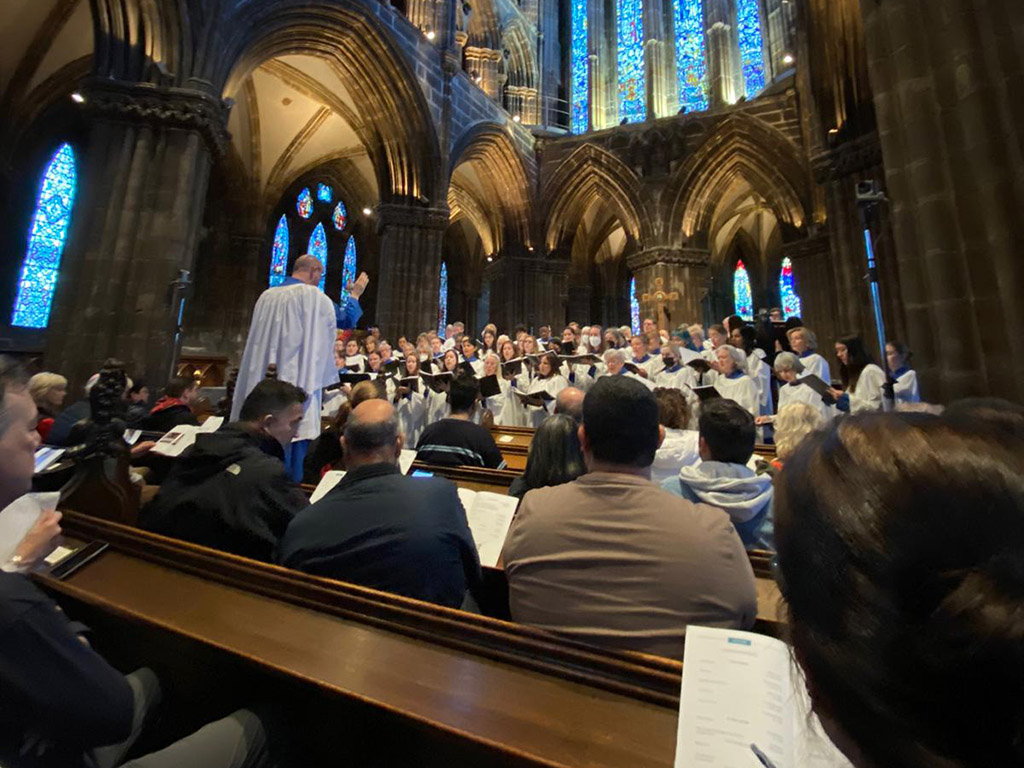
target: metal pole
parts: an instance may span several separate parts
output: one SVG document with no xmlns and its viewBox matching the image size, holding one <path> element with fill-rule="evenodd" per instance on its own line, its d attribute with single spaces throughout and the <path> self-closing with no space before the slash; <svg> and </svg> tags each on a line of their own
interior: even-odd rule
<svg viewBox="0 0 1024 768">
<path fill-rule="evenodd" d="M 871 188 L 870 195 L 862 182 L 858 184 L 858 203 L 860 210 L 868 269 L 866 277 L 869 285 L 881 365 L 886 377 L 886 382 L 883 388 L 883 410 L 888 412 L 895 409 L 894 380 L 888 366 L 886 351 L 886 336 L 881 305 L 877 266 L 870 225 L 870 217 L 878 204 L 886 199 L 873 182 L 869 183 Z"/>
</svg>

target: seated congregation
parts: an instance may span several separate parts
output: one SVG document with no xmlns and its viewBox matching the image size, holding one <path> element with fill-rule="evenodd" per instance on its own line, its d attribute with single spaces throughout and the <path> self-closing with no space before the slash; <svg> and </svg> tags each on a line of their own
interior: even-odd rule
<svg viewBox="0 0 1024 768">
<path fill-rule="evenodd" d="M 792 642 L 826 732 L 856 766 L 978 766 L 1021 762 L 1015 660 L 1020 656 L 1018 560 L 1024 535 L 1024 409 L 998 401 L 963 401 L 939 415 L 883 406 L 920 401 L 906 349 L 893 343 L 884 373 L 854 335 L 835 345 L 840 379 L 835 382 L 810 330 L 797 323 L 780 334 L 730 318 L 704 335 L 699 325 L 659 332 L 650 319 L 641 333 L 570 324 L 557 339 L 519 327 L 509 338 L 488 325 L 476 340 L 455 323 L 442 338 L 429 332 L 393 346 L 372 332 L 335 347 L 340 386 L 323 396 L 324 429 L 306 454 L 301 487 L 284 461 L 312 398 L 287 381 L 265 378 L 243 399 L 236 420 L 194 436 L 195 444 L 173 460 L 153 454 L 154 439 L 128 446 L 120 435 L 129 427 L 157 432 L 197 423 L 192 382 L 172 379 L 153 408 L 115 360 L 89 381 L 85 399 L 60 411 L 68 383 L 59 378 L 25 380 L 15 366 L 4 363 L 1 450 L 10 469 L 0 480 L 6 505 L 30 488 L 33 452 L 42 441 L 124 458 L 150 487 L 136 523 L 143 529 L 251 559 L 464 611 L 479 611 L 488 571 L 504 571 L 511 620 L 600 648 L 682 659 L 688 624 L 750 630 L 758 615 L 758 588 L 750 552 L 777 551 L 779 588 L 785 598 Z M 159 701 L 160 682 L 146 669 L 124 677 L 79 639 L 79 628 L 22 575 L 41 567 L 60 530 L 60 513 L 46 512 L 0 573 L 5 702 L 0 765 L 223 765 L 210 757 L 229 745 L 251 765 L 287 764 L 287 756 L 271 756 L 284 729 L 260 709 L 243 709 L 153 754 L 122 762 Z M 530 441 L 524 469 L 508 491 L 518 502 L 496 568 L 484 568 L 458 487 L 441 473 L 456 466 L 507 474 L 500 430 L 524 430 Z M 963 691 L 976 691 L 970 729 L 951 722 Z M 343 477 L 312 504 L 307 487 L 342 471 Z M 403 450 L 415 449 L 419 468 L 407 474 L 398 466 Z M 52 669 L 64 670 L 60 698 L 46 682 Z"/>
</svg>

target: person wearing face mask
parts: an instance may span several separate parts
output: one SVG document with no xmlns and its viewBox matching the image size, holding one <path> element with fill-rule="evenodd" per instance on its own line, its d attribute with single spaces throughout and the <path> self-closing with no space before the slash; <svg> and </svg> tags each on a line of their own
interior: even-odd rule
<svg viewBox="0 0 1024 768">
<path fill-rule="evenodd" d="M 247 396 L 241 407 L 238 420 L 225 425 L 215 432 L 198 434 L 195 443 L 176 461 L 153 501 L 140 511 L 139 526 L 146 530 L 266 562 L 272 562 L 279 540 L 293 516 L 308 504 L 306 497 L 289 479 L 284 466 L 284 449 L 295 437 L 303 418 L 303 406 L 307 399 L 305 391 L 285 381 L 263 379 Z"/>
</svg>

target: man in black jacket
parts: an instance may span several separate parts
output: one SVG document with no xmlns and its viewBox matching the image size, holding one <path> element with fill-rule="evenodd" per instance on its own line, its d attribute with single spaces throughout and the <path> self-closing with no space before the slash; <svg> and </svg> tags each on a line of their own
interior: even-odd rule
<svg viewBox="0 0 1024 768">
<path fill-rule="evenodd" d="M 348 418 L 342 442 L 347 474 L 329 493 L 295 517 L 282 540 L 279 559 L 284 566 L 458 609 L 462 605 L 467 588 L 474 588 L 481 579 L 477 551 L 454 484 L 445 479 L 402 476 L 396 464 L 403 444 L 394 409 L 386 400 L 372 399 L 359 404 Z"/>
<path fill-rule="evenodd" d="M 238 422 L 229 423 L 215 432 L 198 434 L 194 445 L 177 460 L 154 500 L 140 512 L 140 526 L 147 530 L 250 558 L 272 562 L 278 542 L 295 513 L 308 505 L 307 497 L 288 479 L 283 462 L 284 448 L 295 436 L 303 415 L 304 392 L 290 383 L 276 380 L 262 380 L 245 399 Z"/>
<path fill-rule="evenodd" d="M 153 407 L 148 416 L 141 419 L 138 423 L 139 429 L 164 433 L 180 425 L 199 425 L 190 405 L 198 394 L 198 385 L 195 380 L 181 377 L 174 377 L 169 381 L 162 396 Z"/>
</svg>

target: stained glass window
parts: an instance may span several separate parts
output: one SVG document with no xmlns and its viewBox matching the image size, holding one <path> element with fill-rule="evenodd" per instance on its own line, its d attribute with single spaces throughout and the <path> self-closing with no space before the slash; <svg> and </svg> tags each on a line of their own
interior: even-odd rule
<svg viewBox="0 0 1024 768">
<path fill-rule="evenodd" d="M 734 293 L 734 313 L 747 321 L 753 321 L 753 303 L 750 282 L 748 273 L 742 261 L 743 260 L 739 260 L 734 275 L 734 281 L 733 285 Z"/>
<path fill-rule="evenodd" d="M 643 0 L 617 0 L 617 46 L 619 119 L 632 123 L 645 121 L 646 116 L 644 47 L 643 18 Z"/>
<path fill-rule="evenodd" d="M 448 309 L 448 275 L 446 263 L 442 262 L 440 271 L 438 309 L 438 332 L 443 339 L 447 323 Z"/>
<path fill-rule="evenodd" d="M 313 208 L 313 200 L 309 188 L 304 188 L 298 195 L 296 207 L 298 213 L 302 218 L 307 219 L 311 216 Z"/>
<path fill-rule="evenodd" d="M 331 186 L 323 183 L 318 184 L 317 199 L 326 203 L 331 203 L 333 199 L 333 190 Z"/>
<path fill-rule="evenodd" d="M 71 146 L 65 142 L 54 154 L 44 172 L 30 230 L 27 251 L 22 264 L 11 323 L 17 327 L 40 328 L 47 327 L 61 259 L 67 236 L 76 190 L 77 177 L 75 156 Z"/>
<path fill-rule="evenodd" d="M 319 284 L 320 291 L 324 289 L 327 265 L 327 252 L 326 233 L 322 223 L 318 223 L 311 236 L 309 241 L 307 253 L 313 256 L 319 260 L 324 268 Z"/>
<path fill-rule="evenodd" d="M 333 223 L 336 230 L 342 230 L 345 228 L 347 221 L 347 211 L 343 202 L 339 201 L 335 207 L 332 217 Z"/>
<path fill-rule="evenodd" d="M 589 73 L 587 11 L 587 0 L 571 0 L 571 71 L 572 75 L 571 118 L 571 129 L 574 134 L 586 133 L 589 127 Z"/>
<path fill-rule="evenodd" d="M 355 281 L 357 272 L 357 258 L 356 245 L 354 237 L 349 237 L 346 247 L 344 255 L 342 279 L 342 292 L 344 293 L 347 286 Z"/>
<path fill-rule="evenodd" d="M 764 48 L 761 21 L 760 0 L 737 0 L 737 24 L 742 67 L 746 96 L 753 99 L 765 86 Z"/>
<path fill-rule="evenodd" d="M 690 112 L 694 112 L 707 110 L 708 106 L 703 5 L 703 0 L 673 0 L 675 19 L 676 47 L 676 57 L 678 76 L 679 104 Z"/>
<path fill-rule="evenodd" d="M 641 332 L 639 300 L 637 296 L 636 281 L 635 277 L 631 279 L 630 288 L 630 300 L 631 322 L 631 328 L 633 335 L 637 335 Z"/>
<path fill-rule="evenodd" d="M 279 285 L 284 281 L 286 274 L 289 250 L 289 229 L 286 216 L 282 215 L 278 222 L 273 241 L 272 254 L 270 269 L 269 284 L 272 287 Z"/>
<path fill-rule="evenodd" d="M 802 302 L 795 290 L 792 264 L 789 257 L 784 257 L 779 276 L 779 287 L 781 306 L 785 318 L 800 317 L 802 312 Z"/>
</svg>

